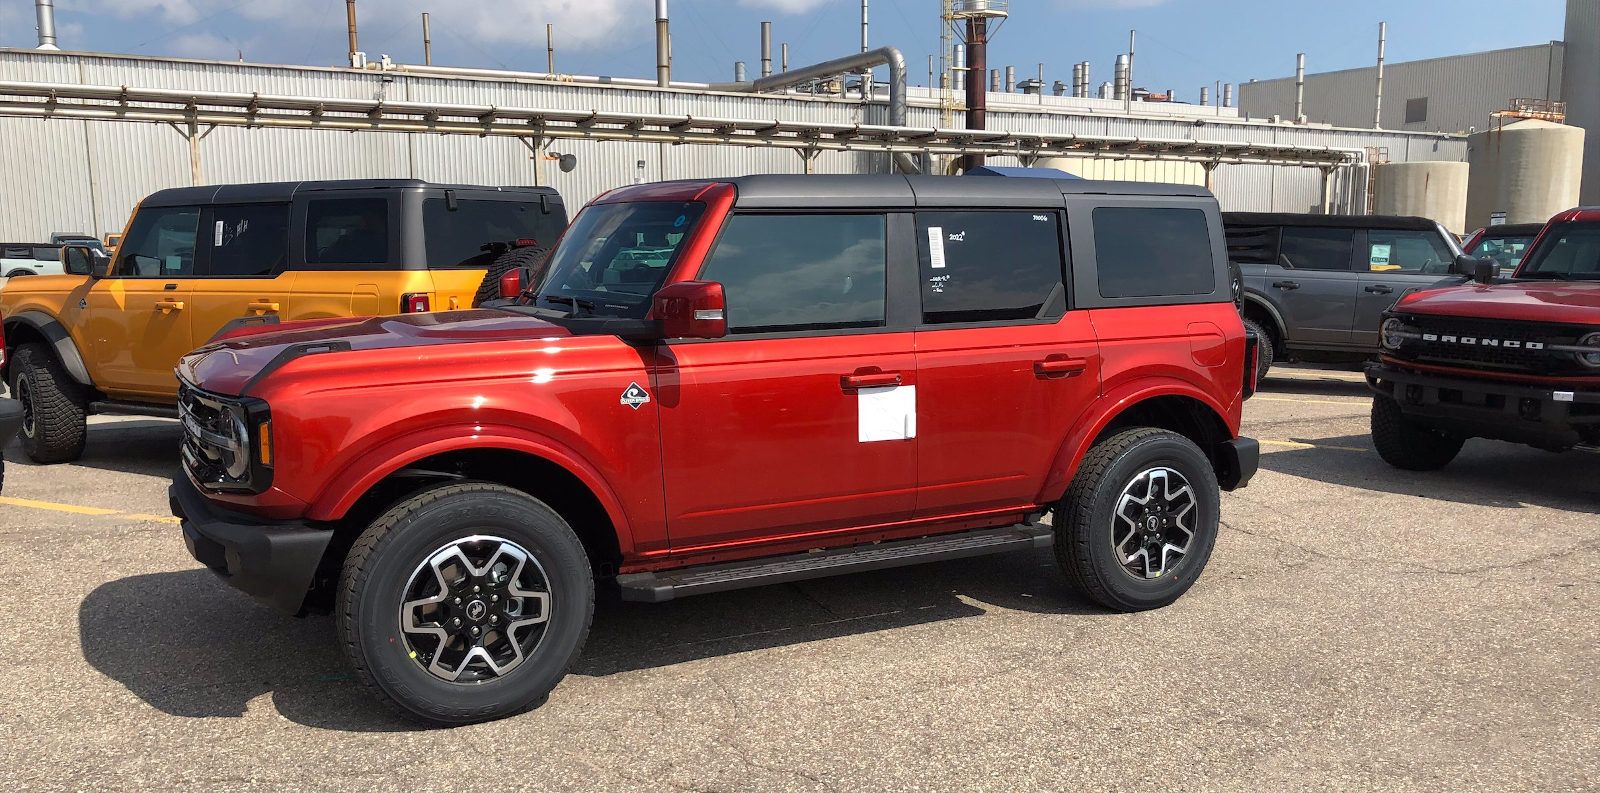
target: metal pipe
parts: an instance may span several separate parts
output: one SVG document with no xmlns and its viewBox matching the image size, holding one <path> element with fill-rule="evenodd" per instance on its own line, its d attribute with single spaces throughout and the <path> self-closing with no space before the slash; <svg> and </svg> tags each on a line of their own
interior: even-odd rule
<svg viewBox="0 0 1600 793">
<path fill-rule="evenodd" d="M 985 76 L 987 69 L 988 19 L 980 15 L 966 19 L 966 47 L 964 81 L 966 108 L 966 127 L 970 130 L 981 130 L 986 128 L 987 93 L 985 89 Z M 984 157 L 980 155 L 967 155 L 960 160 L 960 167 L 965 171 L 984 164 Z"/>
<path fill-rule="evenodd" d="M 37 50 L 58 50 L 57 39 L 54 21 L 54 7 L 53 0 L 36 0 L 36 13 L 38 40 Z"/>
<path fill-rule="evenodd" d="M 772 44 L 771 37 L 772 23 L 768 21 L 761 21 L 760 28 L 761 76 L 764 78 L 772 75 Z"/>
<path fill-rule="evenodd" d="M 789 47 L 788 43 L 783 43 L 781 46 L 781 70 L 786 73 L 789 69 Z"/>
<path fill-rule="evenodd" d="M 956 44 L 953 49 L 952 90 L 961 92 L 965 91 L 967 72 L 967 47 L 963 44 Z"/>
<path fill-rule="evenodd" d="M 1380 22 L 1379 31 L 1378 51 L 1376 72 L 1374 129 L 1382 129 L 1382 106 L 1387 22 Z"/>
<path fill-rule="evenodd" d="M 1210 107 L 1210 89 L 1207 85 L 1200 88 L 1200 93 L 1199 104 L 1203 107 Z"/>
<path fill-rule="evenodd" d="M 998 92 L 1001 90 L 1002 78 L 1000 69 L 991 69 L 989 79 L 989 92 Z"/>
<path fill-rule="evenodd" d="M 1006 93 L 1014 93 L 1016 84 L 1016 71 L 1015 66 L 1008 65 L 1005 69 L 1005 74 L 1004 89 Z"/>
<path fill-rule="evenodd" d="M 428 12 L 422 12 L 422 19 L 424 65 L 431 65 L 431 39 L 430 16 Z"/>
<path fill-rule="evenodd" d="M 355 68 L 360 68 L 360 64 L 356 56 L 359 51 L 357 25 L 356 0 L 346 0 L 347 12 L 348 57 L 350 65 Z"/>
<path fill-rule="evenodd" d="M 861 24 L 860 51 L 864 53 L 869 51 L 869 0 L 861 0 Z"/>
<path fill-rule="evenodd" d="M 669 26 L 668 17 L 667 0 L 656 0 L 656 18 L 655 22 L 656 32 L 657 67 L 657 86 L 663 88 L 670 87 Z"/>
<path fill-rule="evenodd" d="M 1119 54 L 1116 59 L 1113 78 L 1113 99 L 1127 101 L 1131 93 L 1130 86 L 1130 73 L 1128 63 L 1128 56 L 1124 54 Z"/>
<path fill-rule="evenodd" d="M 734 64 L 734 78 L 735 82 L 745 82 L 746 74 L 746 64 L 742 61 L 736 61 Z"/>
<path fill-rule="evenodd" d="M 553 30 L 553 23 L 547 23 L 546 27 L 547 49 L 547 73 L 551 74 L 555 74 L 554 65 Z"/>
<path fill-rule="evenodd" d="M 1136 31 L 1130 29 L 1128 54 L 1125 79 L 1125 91 L 1123 97 L 1125 112 L 1131 113 L 1131 108 L 1133 88 L 1133 68 L 1135 51 Z"/>
<path fill-rule="evenodd" d="M 1298 124 L 1304 122 L 1305 54 L 1299 53 L 1296 60 L 1296 92 L 1294 122 Z"/>
</svg>

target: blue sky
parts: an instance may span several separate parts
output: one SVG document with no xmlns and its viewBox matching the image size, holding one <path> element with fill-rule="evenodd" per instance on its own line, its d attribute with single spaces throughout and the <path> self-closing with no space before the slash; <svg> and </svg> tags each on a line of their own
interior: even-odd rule
<svg viewBox="0 0 1600 793">
<path fill-rule="evenodd" d="M 1020 80 L 1044 62 L 1048 79 L 1070 81 L 1070 63 L 1089 59 L 1095 83 L 1109 78 L 1112 61 L 1126 46 L 1128 29 L 1140 31 L 1135 83 L 1155 90 L 1176 89 L 1181 99 L 1195 101 L 1200 85 L 1292 75 L 1295 52 L 1306 51 L 1310 72 L 1365 66 L 1375 59 L 1377 22 L 1388 20 L 1391 62 L 1544 42 L 1562 37 L 1564 3 L 1560 0 L 1350 1 L 1337 3 L 1177 0 L 1011 0 L 1012 18 L 994 35 L 990 66 L 1017 65 Z M 435 64 L 538 70 L 545 68 L 544 23 L 555 23 L 558 72 L 650 77 L 653 73 L 652 0 L 358 0 L 362 48 L 375 56 L 382 51 L 403 62 L 421 62 L 420 11 L 432 11 Z M 56 0 L 62 44 L 67 48 L 232 59 L 240 52 L 251 61 L 335 65 L 345 57 L 344 0 Z M 794 65 L 854 52 L 859 40 L 859 0 L 672 0 L 675 78 L 702 81 L 731 79 L 735 59 L 757 68 L 759 21 L 773 20 L 775 42 L 789 42 Z M 872 45 L 893 44 L 905 51 L 914 85 L 927 82 L 927 56 L 938 48 L 938 0 L 871 0 Z M 0 46 L 31 46 L 34 37 L 32 0 L 0 0 Z"/>
</svg>

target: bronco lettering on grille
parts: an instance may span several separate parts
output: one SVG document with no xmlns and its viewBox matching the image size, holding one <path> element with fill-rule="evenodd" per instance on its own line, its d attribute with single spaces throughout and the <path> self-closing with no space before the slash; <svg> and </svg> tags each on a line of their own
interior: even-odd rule
<svg viewBox="0 0 1600 793">
<path fill-rule="evenodd" d="M 1525 341 L 1481 337 L 1446 335 L 1431 333 L 1422 333 L 1422 341 L 1506 349 L 1519 349 L 1533 351 L 1542 351 L 1547 346 L 1541 342 Z"/>
</svg>

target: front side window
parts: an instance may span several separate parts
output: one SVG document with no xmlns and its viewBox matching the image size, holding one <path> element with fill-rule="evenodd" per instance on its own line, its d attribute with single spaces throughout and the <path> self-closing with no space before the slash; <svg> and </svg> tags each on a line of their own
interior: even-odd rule
<svg viewBox="0 0 1600 793">
<path fill-rule="evenodd" d="M 1367 232 L 1368 241 L 1367 252 L 1368 269 L 1372 272 L 1438 273 L 1446 273 L 1453 256 L 1443 242 L 1436 235 L 1420 231 L 1384 230 L 1371 230 Z"/>
<path fill-rule="evenodd" d="M 139 212 L 124 244 L 119 246 L 116 276 L 127 278 L 166 278 L 193 276 L 197 235 L 201 211 L 198 207 L 173 207 L 169 208 L 153 208 Z"/>
<path fill-rule="evenodd" d="M 205 274 L 220 277 L 266 277 L 276 275 L 286 267 L 288 260 L 288 205 L 257 205 L 223 206 L 213 208 L 208 217 L 208 226 L 203 241 L 210 251 Z"/>
<path fill-rule="evenodd" d="M 571 309 L 572 314 L 641 319 L 649 312 L 651 295 L 661 286 L 684 240 L 695 227 L 706 206 L 698 202 L 637 202 L 593 205 L 581 211 L 553 253 L 536 303 L 541 307 Z"/>
<path fill-rule="evenodd" d="M 1548 230 L 1541 244 L 1528 254 L 1529 258 L 1517 274 L 1518 278 L 1561 280 L 1600 280 L 1600 223 L 1566 223 Z"/>
<path fill-rule="evenodd" d="M 1216 292 L 1216 276 L 1206 213 L 1199 209 L 1124 207 L 1099 207 L 1092 212 L 1100 295 L 1107 298 L 1204 295 Z"/>
<path fill-rule="evenodd" d="M 1354 249 L 1354 232 L 1346 229 L 1300 228 L 1287 227 L 1282 230 L 1278 264 L 1295 269 L 1350 272 Z"/>
<path fill-rule="evenodd" d="M 544 246 L 553 245 L 562 230 L 554 214 L 544 212 L 537 201 L 481 200 L 463 199 L 455 202 L 455 209 L 445 198 L 428 198 L 423 201 L 423 217 L 427 263 L 429 268 L 487 267 L 499 254 L 485 248 L 493 243 L 511 243 L 518 240 L 531 239 Z"/>
<path fill-rule="evenodd" d="M 1001 211 L 993 212 L 921 212 L 916 215 L 922 281 L 923 323 L 932 324 L 1037 319 L 1060 315 L 1064 309 L 1063 263 L 1060 213 L 1052 211 Z"/>
<path fill-rule="evenodd" d="M 389 260 L 388 201 L 383 198 L 310 199 L 307 203 L 305 258 L 310 264 L 387 264 Z"/>
<path fill-rule="evenodd" d="M 699 278 L 724 284 L 729 332 L 742 333 L 878 327 L 884 325 L 886 282 L 886 217 L 879 214 L 812 214 L 778 215 L 750 214 L 730 217 Z"/>
</svg>

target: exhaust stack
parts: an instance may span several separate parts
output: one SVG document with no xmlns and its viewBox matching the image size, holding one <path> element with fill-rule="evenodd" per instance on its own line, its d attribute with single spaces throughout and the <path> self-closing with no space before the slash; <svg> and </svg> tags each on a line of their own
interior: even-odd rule
<svg viewBox="0 0 1600 793">
<path fill-rule="evenodd" d="M 37 49 L 50 51 L 59 50 L 55 29 L 53 0 L 36 0 L 36 10 L 38 41 Z"/>
<path fill-rule="evenodd" d="M 657 67 L 657 87 L 665 88 L 670 86 L 669 27 L 667 5 L 667 0 L 656 0 L 656 17 L 655 21 L 656 35 Z"/>
</svg>

